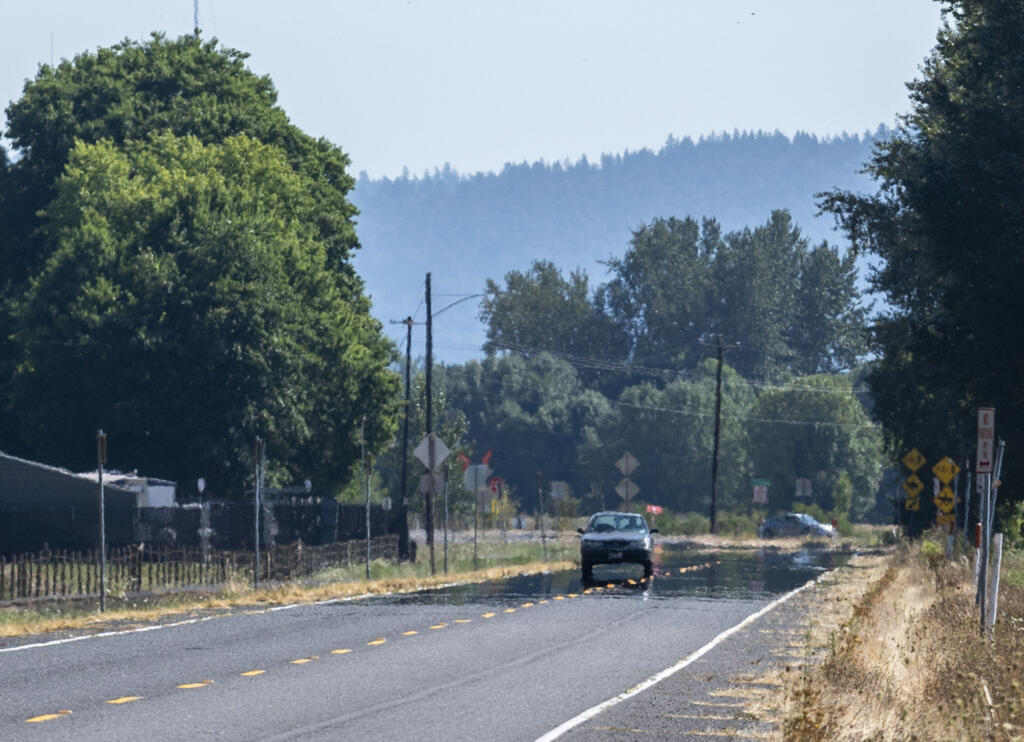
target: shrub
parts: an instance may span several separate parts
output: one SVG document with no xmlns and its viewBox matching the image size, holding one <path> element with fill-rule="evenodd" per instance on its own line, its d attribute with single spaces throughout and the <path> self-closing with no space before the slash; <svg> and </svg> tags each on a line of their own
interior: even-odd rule
<svg viewBox="0 0 1024 742">
<path fill-rule="evenodd" d="M 710 521 L 708 517 L 699 513 L 689 512 L 679 514 L 673 514 L 670 523 L 671 532 L 686 535 L 696 535 L 708 533 L 710 528 Z"/>
<path fill-rule="evenodd" d="M 721 514 L 717 520 L 717 529 L 719 534 L 724 535 L 728 535 L 736 537 L 741 536 L 752 536 L 756 534 L 759 516 L 754 514 L 750 514 L 727 512 Z"/>
<path fill-rule="evenodd" d="M 945 561 L 945 555 L 943 547 L 936 542 L 925 539 L 921 542 L 920 553 L 925 562 L 930 568 L 935 569 L 939 568 Z"/>
</svg>

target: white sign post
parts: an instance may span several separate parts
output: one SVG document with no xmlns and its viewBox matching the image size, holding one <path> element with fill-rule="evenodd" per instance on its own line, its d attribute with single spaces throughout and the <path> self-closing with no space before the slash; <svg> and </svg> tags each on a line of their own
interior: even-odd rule
<svg viewBox="0 0 1024 742">
<path fill-rule="evenodd" d="M 978 409 L 978 425 L 976 473 L 991 473 L 994 454 L 994 426 L 995 408 L 984 407 Z"/>
<path fill-rule="evenodd" d="M 986 585 L 990 545 L 992 512 L 991 477 L 994 448 L 994 423 L 995 409 L 990 407 L 978 407 L 978 434 L 976 468 L 981 499 L 980 506 L 980 518 L 982 525 L 982 537 L 978 592 L 980 614 L 981 634 L 985 633 L 986 611 Z"/>
</svg>

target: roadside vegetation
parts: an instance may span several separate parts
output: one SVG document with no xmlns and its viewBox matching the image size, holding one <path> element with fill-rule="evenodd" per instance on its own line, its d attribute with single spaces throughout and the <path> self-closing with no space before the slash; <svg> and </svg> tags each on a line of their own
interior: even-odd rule
<svg viewBox="0 0 1024 742">
<path fill-rule="evenodd" d="M 15 604 L 0 608 L 0 637 L 20 636 L 75 629 L 99 630 L 104 628 L 217 614 L 239 609 L 367 595 L 414 591 L 456 582 L 473 582 L 575 567 L 578 561 L 578 540 L 569 536 L 549 536 L 543 547 L 538 539 L 527 541 L 509 541 L 493 535 L 478 542 L 475 563 L 473 541 L 450 542 L 448 552 L 448 574 L 444 573 L 443 545 L 439 537 L 435 550 L 435 574 L 431 574 L 428 551 L 422 546 L 416 563 L 373 560 L 370 566 L 371 579 L 367 580 L 365 563 L 327 569 L 307 580 L 270 584 L 255 591 L 249 583 L 233 581 L 215 588 L 129 595 L 108 594 L 107 612 L 98 614 L 96 601 L 85 599 Z"/>
<path fill-rule="evenodd" d="M 997 621 L 991 634 L 982 635 L 973 579 L 973 559 L 961 556 L 946 561 L 941 538 L 902 543 L 883 558 L 862 562 L 831 588 L 825 610 L 817 619 L 806 640 L 808 657 L 816 646 L 828 649 L 823 663 L 809 663 L 784 673 L 787 713 L 782 734 L 786 740 L 1015 740 L 1024 733 L 1024 550 L 1004 551 Z"/>
</svg>

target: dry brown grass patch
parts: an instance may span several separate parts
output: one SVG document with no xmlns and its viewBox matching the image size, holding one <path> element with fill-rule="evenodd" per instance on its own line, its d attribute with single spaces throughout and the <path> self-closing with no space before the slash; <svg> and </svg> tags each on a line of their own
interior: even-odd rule
<svg viewBox="0 0 1024 742">
<path fill-rule="evenodd" d="M 1024 732 L 1024 628 L 1018 628 L 1024 614 L 1024 589 L 1004 585 L 1000 597 L 1002 620 L 997 624 L 995 644 L 980 637 L 970 572 L 963 563 L 933 562 L 930 566 L 913 545 L 894 553 L 881 573 L 874 571 L 859 598 L 854 591 L 842 596 L 843 582 L 836 585 L 822 605 L 824 610 L 808 642 L 822 642 L 824 628 L 833 620 L 828 658 L 818 667 L 802 666 L 787 688 L 787 717 L 783 729 L 784 738 L 795 740 L 1005 740 L 1021 739 Z"/>
</svg>

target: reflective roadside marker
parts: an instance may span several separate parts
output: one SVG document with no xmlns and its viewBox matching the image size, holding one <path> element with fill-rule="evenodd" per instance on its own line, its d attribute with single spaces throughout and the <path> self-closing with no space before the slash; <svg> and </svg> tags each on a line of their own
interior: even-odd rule
<svg viewBox="0 0 1024 742">
<path fill-rule="evenodd" d="M 26 723 L 36 723 L 43 722 L 59 718 L 71 714 L 71 710 L 61 710 L 56 713 L 40 715 L 32 718 L 26 719 Z"/>
</svg>

